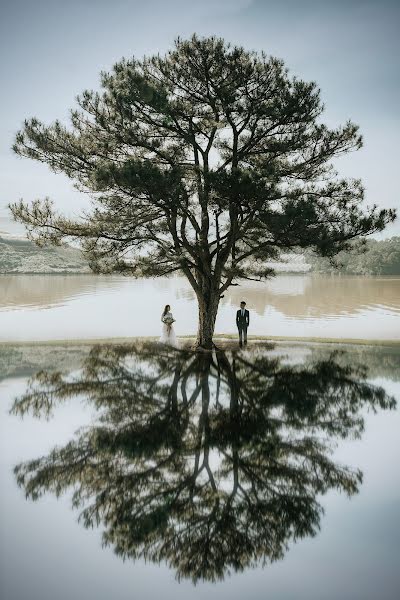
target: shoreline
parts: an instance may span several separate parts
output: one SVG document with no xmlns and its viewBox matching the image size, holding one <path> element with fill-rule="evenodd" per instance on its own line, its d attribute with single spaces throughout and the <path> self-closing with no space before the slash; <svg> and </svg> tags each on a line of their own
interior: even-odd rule
<svg viewBox="0 0 400 600">
<path fill-rule="evenodd" d="M 382 346 L 400 348 L 400 339 L 385 340 L 377 339 L 347 338 L 331 338 L 309 337 L 287 336 L 264 336 L 248 335 L 249 342 L 262 343 L 283 343 L 306 344 L 325 344 L 346 345 L 369 346 Z M 95 345 L 118 344 L 129 344 L 134 342 L 157 341 L 160 336 L 133 336 L 131 337 L 87 338 L 58 339 L 50 340 L 30 340 L 14 341 L 10 340 L 0 341 L 0 348 L 6 346 L 76 346 Z M 235 334 L 215 334 L 213 339 L 228 342 L 238 342 L 238 336 Z M 178 340 L 189 342 L 196 339 L 194 335 L 177 336 Z"/>
<path fill-rule="evenodd" d="M 394 274 L 372 274 L 325 271 L 296 271 L 289 271 L 276 271 L 274 275 L 265 282 L 255 282 L 258 284 L 272 281 L 279 276 L 290 276 L 297 275 L 302 276 L 306 275 L 317 276 L 328 276 L 344 278 L 363 278 L 386 279 L 396 280 L 400 279 L 400 273 Z M 94 273 L 91 271 L 83 271 L 78 271 L 0 271 L 0 277 L 5 276 L 66 276 L 70 275 L 74 276 L 78 275 L 108 278 L 117 277 L 122 277 L 129 278 L 124 275 L 117 273 Z M 185 279 L 184 275 L 176 275 L 168 276 L 164 278 L 171 278 L 175 277 Z M 145 280 L 154 279 L 161 279 L 157 277 L 146 277 Z"/>
</svg>

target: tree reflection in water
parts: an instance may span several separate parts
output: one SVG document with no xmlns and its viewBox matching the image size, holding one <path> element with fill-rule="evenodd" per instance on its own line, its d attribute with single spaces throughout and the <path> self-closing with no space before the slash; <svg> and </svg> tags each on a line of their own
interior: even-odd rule
<svg viewBox="0 0 400 600">
<path fill-rule="evenodd" d="M 363 429 L 362 408 L 393 408 L 395 403 L 383 390 L 368 383 L 365 371 L 338 363 L 333 355 L 310 366 L 289 366 L 277 358 L 273 359 L 264 345 L 252 353 L 218 352 L 204 354 L 146 344 L 94 347 L 76 375 L 40 372 L 31 380 L 27 392 L 13 403 L 12 413 L 48 417 L 58 404 L 81 395 L 98 410 L 96 423 L 82 429 L 65 447 L 57 447 L 47 456 L 18 465 L 15 469 L 17 479 L 29 498 L 36 499 L 49 490 L 57 495 L 73 488 L 73 506 L 81 509 L 80 517 L 86 527 L 104 524 L 103 541 L 123 557 L 165 561 L 180 577 L 209 580 L 222 579 L 226 573 L 281 559 L 292 540 L 314 535 L 318 531 L 323 510 L 317 497 L 333 487 L 350 495 L 357 493 L 362 477 L 362 472 L 337 464 L 331 457 L 337 438 L 358 437 Z"/>
</svg>

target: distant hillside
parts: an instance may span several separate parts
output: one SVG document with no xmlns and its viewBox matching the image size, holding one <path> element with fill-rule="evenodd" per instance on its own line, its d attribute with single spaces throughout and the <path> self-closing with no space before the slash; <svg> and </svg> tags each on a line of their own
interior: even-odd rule
<svg viewBox="0 0 400 600">
<path fill-rule="evenodd" d="M 362 275 L 400 275 L 400 237 L 393 237 L 388 239 L 379 241 L 374 239 L 368 239 L 366 243 L 365 252 L 361 252 L 357 248 L 346 252 L 341 252 L 335 257 L 336 267 L 330 263 L 329 259 L 319 257 L 309 251 L 304 252 L 305 259 L 311 266 L 311 271 L 317 273 L 338 273 Z"/>
<path fill-rule="evenodd" d="M 0 273 L 40 274 L 61 273 L 69 274 L 84 273 L 92 273 L 78 249 L 71 248 L 59 248 L 55 247 L 41 248 L 28 240 L 13 238 L 0 237 Z M 280 261 L 272 262 L 267 264 L 279 273 L 303 273 L 310 271 L 310 265 L 306 263 L 304 255 L 297 253 L 283 253 Z"/>
<path fill-rule="evenodd" d="M 367 275 L 400 275 L 400 237 L 393 237 L 386 240 L 379 241 L 372 239 L 367 240 L 366 251 L 362 253 L 356 249 L 346 252 L 339 253 L 335 258 L 337 266 L 332 265 L 328 259 L 319 257 L 309 250 L 282 254 L 280 261 L 266 263 L 278 273 L 337 273 Z M 54 247 L 40 248 L 28 240 L 0 237 L 0 273 L 42 274 L 61 273 L 82 274 L 91 272 L 80 251 L 71 247 L 61 248 Z"/>
<path fill-rule="evenodd" d="M 28 240 L 7 238 L 0 237 L 0 273 L 27 273 L 31 274 L 84 273 L 91 273 L 91 272 L 86 262 L 83 258 L 79 250 L 70 247 L 62 248 L 50 247 L 52 248 L 39 248 L 32 242 Z"/>
</svg>

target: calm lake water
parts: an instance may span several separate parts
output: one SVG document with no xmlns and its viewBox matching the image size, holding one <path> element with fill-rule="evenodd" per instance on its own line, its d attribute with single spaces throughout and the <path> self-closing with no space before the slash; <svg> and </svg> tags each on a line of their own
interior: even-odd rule
<svg viewBox="0 0 400 600">
<path fill-rule="evenodd" d="M 176 320 L 177 335 L 193 334 L 196 330 L 197 310 L 194 294 L 184 278 L 136 280 L 113 276 L 54 276 L 0 275 L 0 340 L 32 340 L 135 336 L 156 336 L 160 334 L 160 315 L 164 304 L 170 303 Z M 249 333 L 255 335 L 380 339 L 400 339 L 400 278 L 324 276 L 307 275 L 281 275 L 266 283 L 253 283 L 231 288 L 222 299 L 216 325 L 216 333 L 235 333 L 235 311 L 242 299 L 246 300 L 251 318 Z"/>
<path fill-rule="evenodd" d="M 400 410 L 400 354 L 397 348 L 291 344 L 254 344 L 243 352 L 228 347 L 222 352 L 203 355 L 147 343 L 106 346 L 4 346 L 0 350 L 0 529 L 0 595 L 3 600 L 137 599 L 240 599 L 359 600 L 397 600 L 400 583 L 399 537 L 400 533 Z"/>
</svg>

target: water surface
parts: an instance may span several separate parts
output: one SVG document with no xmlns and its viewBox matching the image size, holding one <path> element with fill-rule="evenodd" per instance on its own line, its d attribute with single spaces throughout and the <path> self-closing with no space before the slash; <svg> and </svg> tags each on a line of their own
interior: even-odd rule
<svg viewBox="0 0 400 600">
<path fill-rule="evenodd" d="M 136 280 L 115 276 L 51 276 L 1 275 L 0 280 L 0 340 L 33 340 L 160 335 L 160 315 L 165 304 L 172 304 L 178 335 L 195 334 L 197 322 L 197 306 L 193 292 L 184 278 Z M 400 278 L 324 276 L 326 275 L 307 275 L 281 275 L 266 283 L 253 282 L 230 288 L 222 298 L 216 325 L 216 333 L 235 333 L 235 312 L 242 298 L 247 302 L 251 319 L 249 335 L 382 339 L 400 339 Z"/>
<path fill-rule="evenodd" d="M 399 370 L 400 354 L 393 348 L 349 347 L 344 351 L 334 345 L 252 345 L 246 352 L 233 349 L 203 355 L 147 343 L 69 347 L 55 346 L 53 357 L 46 346 L 3 348 L 0 366 L 1 418 L 1 592 L 6 600 L 25 598 L 164 598 L 258 598 L 267 596 L 276 599 L 396 598 L 400 583 L 398 547 L 400 515 Z"/>
</svg>

